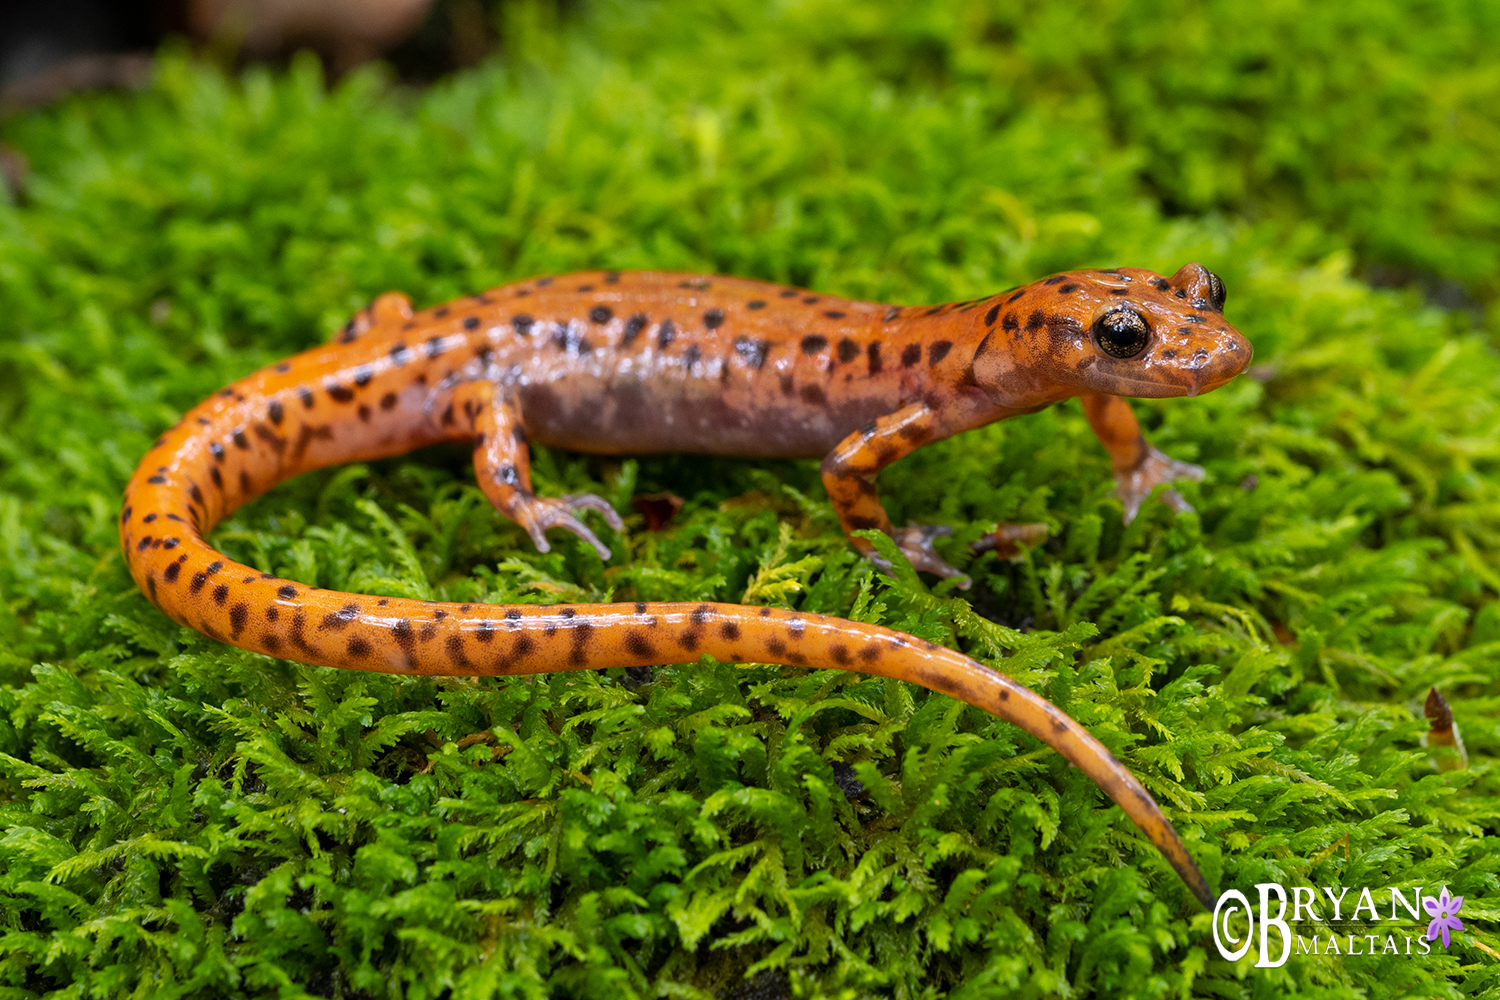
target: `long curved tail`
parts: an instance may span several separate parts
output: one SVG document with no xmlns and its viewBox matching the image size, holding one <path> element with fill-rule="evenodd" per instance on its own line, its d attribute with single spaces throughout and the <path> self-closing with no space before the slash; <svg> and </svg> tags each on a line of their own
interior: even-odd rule
<svg viewBox="0 0 1500 1000">
<path fill-rule="evenodd" d="M 1057 707 L 998 671 L 946 648 L 879 626 L 780 609 L 711 603 L 664 603 L 501 606 L 431 602 L 340 593 L 306 586 L 230 561 L 203 539 L 227 511 L 297 472 L 335 460 L 331 452 L 292 463 L 263 423 L 246 426 L 236 404 L 259 373 L 195 409 L 150 451 L 128 486 L 120 533 L 131 574 L 153 603 L 177 622 L 240 648 L 314 665 L 382 672 L 430 675 L 518 675 L 570 670 L 696 662 L 704 654 L 723 661 L 840 668 L 909 681 L 969 703 L 1019 726 L 1062 754 L 1103 789 L 1155 845 L 1205 907 L 1212 910 L 1216 899 L 1166 816 L 1145 788 L 1101 743 Z M 388 444 L 388 453 L 410 450 L 408 438 Z"/>
</svg>

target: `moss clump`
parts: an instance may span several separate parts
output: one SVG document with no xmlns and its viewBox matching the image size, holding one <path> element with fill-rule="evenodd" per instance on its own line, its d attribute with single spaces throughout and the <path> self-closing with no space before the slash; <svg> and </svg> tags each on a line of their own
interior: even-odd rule
<svg viewBox="0 0 1500 1000">
<path fill-rule="evenodd" d="M 1497 85 L 1454 60 L 1497 42 L 1489 9 L 1359 2 L 1357 18 L 1272 7 L 1267 24 L 1297 26 L 1296 46 L 1273 45 L 1259 5 L 1225 3 L 1142 24 L 1130 5 L 1047 5 L 1013 18 L 958 1 L 895 14 L 878 2 L 593 7 L 562 25 L 537 6 L 507 8 L 505 58 L 417 95 L 363 72 L 328 91 L 310 64 L 233 80 L 169 54 L 148 93 L 84 98 L 4 127 L 35 168 L 25 202 L 0 210 L 0 707 L 0 983 L 10 996 L 786 996 L 1364 996 L 1493 993 L 1500 792 L 1490 762 L 1500 742 L 1500 358 L 1472 312 L 1447 312 L 1352 279 L 1368 262 L 1410 263 L 1493 289 L 1494 178 L 1445 179 L 1493 138 L 1461 110 L 1445 132 L 1415 98 L 1393 106 L 1340 76 L 1351 65 L 1411 94 L 1448 93 L 1464 108 Z M 485 506 L 457 450 L 304 476 L 240 512 L 214 536 L 236 558 L 316 586 L 469 601 L 749 598 L 881 622 L 969 650 L 1044 692 L 1113 747 L 1165 804 L 1213 883 L 1448 887 L 1467 898 L 1453 949 L 1421 957 L 1297 958 L 1278 971 L 1221 962 L 1189 897 L 1140 836 L 1093 787 L 1029 737 L 959 703 L 858 674 L 707 664 L 655 673 L 440 682 L 309 669 L 233 650 L 172 625 L 133 589 L 116 549 L 117 495 L 159 429 L 228 380 L 321 339 L 376 292 L 401 287 L 425 304 L 530 274 L 600 266 L 722 270 L 908 303 L 972 297 L 1068 266 L 1133 264 L 1169 271 L 1194 258 L 1215 267 L 1264 368 L 1207 398 L 1138 405 L 1157 444 L 1210 470 L 1185 517 L 1154 504 L 1125 529 L 1103 457 L 1073 404 L 925 448 L 881 477 L 892 516 L 955 524 L 949 560 L 993 520 L 1048 520 L 1052 540 L 1017 563 L 974 560 L 970 595 L 875 576 L 841 538 L 811 464 L 662 458 L 608 462 L 537 450 L 541 491 L 679 492 L 688 505 L 666 533 L 632 522 L 610 565 L 562 535 L 546 557 Z M 1442 772 L 1419 746 L 1421 697 L 1436 683 L 1452 700 L 1475 766 Z M 1331 131 L 1298 141 L 1289 124 L 1329 94 Z M 1437 182 L 1346 185 L 1345 178 L 1437 177 Z"/>
</svg>

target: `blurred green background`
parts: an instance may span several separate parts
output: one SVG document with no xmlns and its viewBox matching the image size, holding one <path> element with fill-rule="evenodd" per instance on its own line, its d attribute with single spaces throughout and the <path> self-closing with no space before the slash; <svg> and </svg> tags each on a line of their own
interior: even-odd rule
<svg viewBox="0 0 1500 1000">
<path fill-rule="evenodd" d="M 315 57 L 229 69 L 170 43 L 142 92 L 81 95 L 12 115 L 0 137 L 26 164 L 0 225 L 0 989 L 6 996 L 565 997 L 1484 996 L 1498 989 L 1500 667 L 1500 7 L 1476 2 L 928 3 L 497 3 L 489 59 L 426 86 L 374 64 L 329 83 Z M 1282 883 L 1462 892 L 1466 930 L 1431 956 L 1300 957 L 1273 971 L 1220 961 L 1197 906 L 1117 809 L 1037 741 L 947 698 L 855 674 L 714 665 L 504 681 L 394 679 L 301 667 L 227 648 L 169 623 L 134 590 L 117 551 L 118 493 L 160 430 L 227 381 L 322 340 L 377 292 L 400 287 L 423 306 L 524 276 L 589 267 L 717 270 L 898 303 L 969 299 L 1067 267 L 1133 265 L 1170 273 L 1193 259 L 1224 276 L 1230 317 L 1256 344 L 1253 374 L 1203 398 L 1135 404 L 1155 444 L 1210 471 L 1184 516 L 1153 503 L 1126 529 L 1103 456 L 1073 403 L 923 449 L 880 477 L 892 517 L 953 524 L 944 553 L 976 578 L 970 593 L 874 575 L 842 539 L 812 463 L 670 458 L 604 461 L 537 449 L 541 492 L 680 493 L 685 511 L 661 533 L 631 518 L 608 566 L 567 538 L 545 557 L 483 503 L 460 448 L 303 476 L 237 513 L 213 538 L 235 557 L 309 585 L 452 600 L 507 602 L 710 598 L 786 605 L 879 621 L 962 649 L 1037 688 L 1101 736 L 1162 801 L 1216 889 Z M 1449 696 L 1471 752 L 1464 771 L 1422 747 L 1422 699 L 1433 684 Z M 1047 520 L 1051 539 L 1015 562 L 970 558 L 965 544 L 999 520 Z"/>
</svg>

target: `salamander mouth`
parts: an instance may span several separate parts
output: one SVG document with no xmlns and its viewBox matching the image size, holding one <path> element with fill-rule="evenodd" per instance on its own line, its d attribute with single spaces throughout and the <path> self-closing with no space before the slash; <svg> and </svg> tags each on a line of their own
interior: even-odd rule
<svg viewBox="0 0 1500 1000">
<path fill-rule="evenodd" d="M 1135 398 L 1172 398 L 1184 396 L 1195 396 L 1207 390 L 1203 388 L 1202 370 L 1182 373 L 1182 378 L 1155 380 L 1135 379 L 1113 375 L 1111 379 L 1121 387 L 1116 394 Z M 1217 383 L 1209 388 L 1216 387 Z"/>
</svg>

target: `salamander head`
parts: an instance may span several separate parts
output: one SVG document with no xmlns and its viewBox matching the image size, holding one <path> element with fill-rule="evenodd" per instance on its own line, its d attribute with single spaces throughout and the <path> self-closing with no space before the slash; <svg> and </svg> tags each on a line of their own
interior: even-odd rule
<svg viewBox="0 0 1500 1000">
<path fill-rule="evenodd" d="M 1221 386 L 1247 367 L 1254 351 L 1248 341 L 1224 320 L 1225 289 L 1219 278 L 1200 264 L 1190 262 L 1169 278 L 1138 268 L 1065 272 L 1040 281 L 1001 301 L 1000 320 L 974 357 L 974 381 L 998 399 L 1016 398 L 1025 393 L 1021 382 L 1060 384 L 1084 391 L 1147 398 L 1197 395 Z"/>
</svg>

